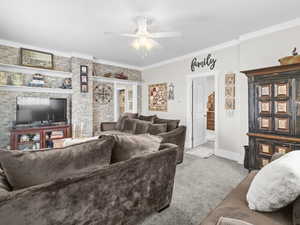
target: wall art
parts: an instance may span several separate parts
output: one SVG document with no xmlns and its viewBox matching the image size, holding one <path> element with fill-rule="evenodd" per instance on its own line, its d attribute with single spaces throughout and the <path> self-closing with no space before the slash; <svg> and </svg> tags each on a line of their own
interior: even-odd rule
<svg viewBox="0 0 300 225">
<path fill-rule="evenodd" d="M 88 91 L 88 66 L 82 65 L 80 67 L 80 82 L 81 92 L 83 93 L 87 93 Z"/>
<path fill-rule="evenodd" d="M 235 74 L 231 73 L 225 75 L 225 110 L 234 110 L 235 108 Z"/>
<path fill-rule="evenodd" d="M 113 100 L 113 89 L 111 85 L 105 84 L 99 84 L 95 86 L 94 91 L 94 101 L 100 104 L 105 105 L 109 103 Z"/>
<path fill-rule="evenodd" d="M 148 102 L 149 110 L 152 111 L 158 111 L 167 112 L 168 96 L 167 83 L 163 83 L 161 84 L 157 84 L 149 85 L 148 94 L 149 104 Z"/>
<path fill-rule="evenodd" d="M 52 53 L 44 52 L 30 49 L 22 48 L 21 49 L 21 65 L 25 66 L 41 68 L 46 69 L 52 69 L 54 68 L 53 55 Z"/>
<path fill-rule="evenodd" d="M 194 72 L 197 66 L 198 69 L 199 68 L 209 67 L 210 70 L 213 70 L 215 67 L 217 60 L 217 59 L 212 58 L 212 55 L 210 54 L 208 54 L 207 57 L 199 61 L 196 57 L 194 58 L 193 59 L 191 63 L 191 71 Z"/>
<path fill-rule="evenodd" d="M 173 83 L 170 83 L 169 85 L 168 96 L 169 101 L 170 100 L 174 100 L 175 98 L 174 88 L 175 88 Z"/>
</svg>

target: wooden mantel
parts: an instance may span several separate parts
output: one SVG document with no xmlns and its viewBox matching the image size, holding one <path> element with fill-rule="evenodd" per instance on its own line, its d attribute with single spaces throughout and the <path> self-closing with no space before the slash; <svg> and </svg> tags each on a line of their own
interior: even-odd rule
<svg viewBox="0 0 300 225">
<path fill-rule="evenodd" d="M 298 70 L 300 70 L 300 63 L 296 64 L 286 65 L 281 65 L 277 66 L 269 67 L 258 69 L 242 71 L 240 72 L 246 74 L 247 77 L 251 76 L 268 75 L 274 75 L 278 73 L 278 74 L 284 72 L 288 72 Z"/>
</svg>

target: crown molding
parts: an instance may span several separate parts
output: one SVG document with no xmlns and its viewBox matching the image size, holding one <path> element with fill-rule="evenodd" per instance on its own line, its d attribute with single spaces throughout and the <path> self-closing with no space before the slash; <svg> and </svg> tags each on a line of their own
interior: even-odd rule
<svg viewBox="0 0 300 225">
<path fill-rule="evenodd" d="M 300 18 L 295 18 L 297 19 L 292 20 L 282 23 L 264 28 L 253 32 L 245 33 L 247 34 L 240 35 L 239 40 L 241 41 L 245 41 L 259 37 L 263 36 L 280 31 L 295 27 L 300 26 Z"/>
<path fill-rule="evenodd" d="M 164 65 L 169 64 L 174 62 L 201 55 L 202 54 L 213 52 L 229 47 L 235 46 L 240 44 L 241 42 L 253 39 L 273 33 L 291 28 L 295 27 L 300 26 L 300 18 L 295 18 L 297 19 L 292 20 L 265 28 L 254 32 L 250 32 L 239 36 L 237 39 L 231 41 L 225 42 L 221 44 L 207 48 L 191 53 L 177 57 L 162 61 L 163 62 L 156 63 L 148 66 L 142 67 L 142 71 L 158 67 Z"/>
</svg>

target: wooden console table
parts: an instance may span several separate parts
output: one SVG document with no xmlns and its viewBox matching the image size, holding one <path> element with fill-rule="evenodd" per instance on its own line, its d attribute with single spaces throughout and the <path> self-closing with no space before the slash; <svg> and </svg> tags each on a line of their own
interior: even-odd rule
<svg viewBox="0 0 300 225">
<path fill-rule="evenodd" d="M 52 148 L 53 146 L 53 140 L 62 139 L 71 137 L 71 125 L 60 125 L 56 126 L 47 126 L 43 127 L 25 128 L 20 128 L 12 129 L 11 132 L 10 142 L 10 146 L 12 150 L 30 150 L 48 148 Z"/>
</svg>

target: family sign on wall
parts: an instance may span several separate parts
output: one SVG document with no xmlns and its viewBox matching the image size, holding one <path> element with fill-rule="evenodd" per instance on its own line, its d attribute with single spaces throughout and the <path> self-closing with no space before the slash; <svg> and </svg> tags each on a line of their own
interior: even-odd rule
<svg viewBox="0 0 300 225">
<path fill-rule="evenodd" d="M 204 59 L 200 60 L 196 57 L 194 57 L 191 63 L 191 71 L 194 72 L 196 68 L 202 68 L 207 67 L 211 70 L 213 70 L 215 67 L 217 60 L 218 59 L 214 59 L 211 54 L 208 54 Z"/>
</svg>

